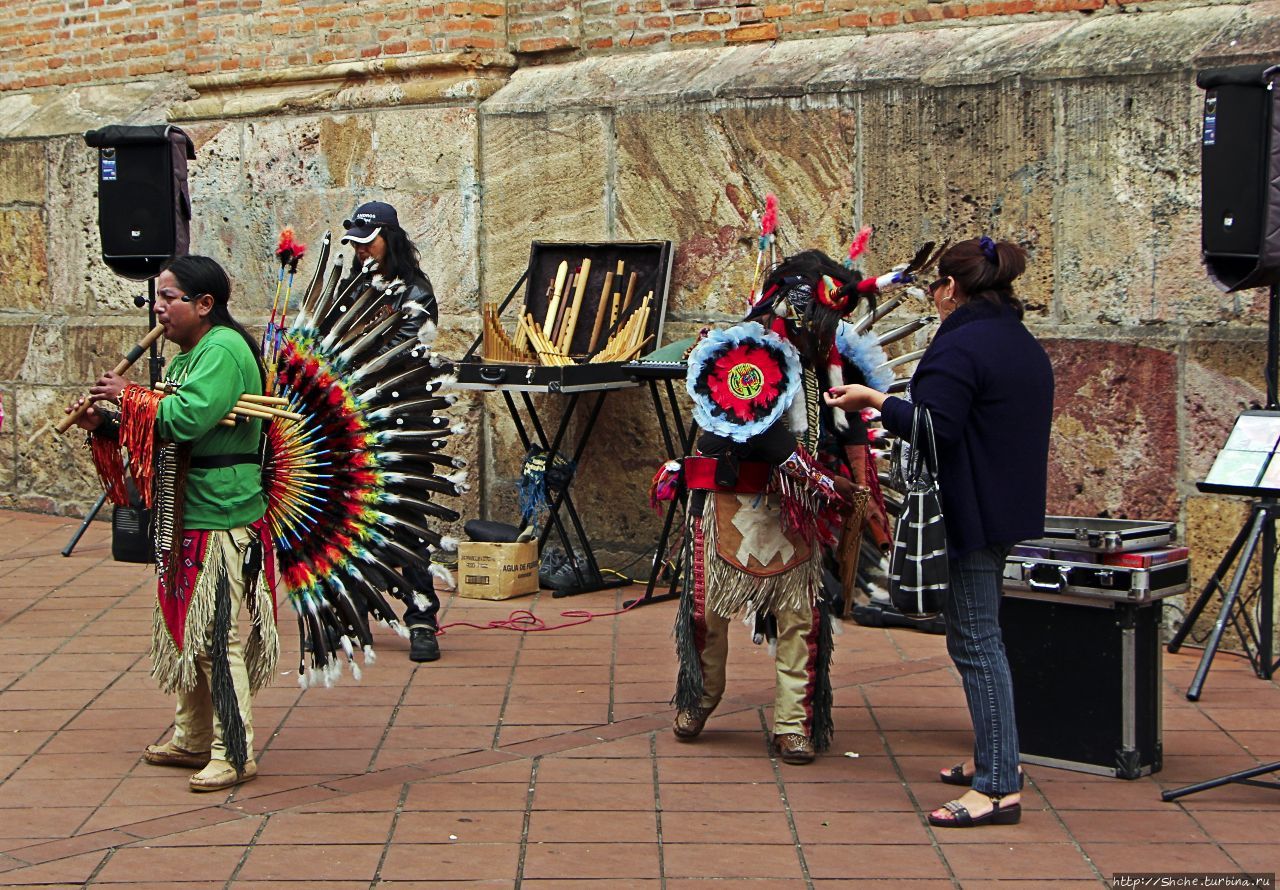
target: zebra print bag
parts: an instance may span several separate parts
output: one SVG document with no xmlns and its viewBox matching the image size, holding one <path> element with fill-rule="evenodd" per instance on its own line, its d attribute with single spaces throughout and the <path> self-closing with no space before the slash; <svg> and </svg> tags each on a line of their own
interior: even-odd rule
<svg viewBox="0 0 1280 890">
<path fill-rule="evenodd" d="M 906 615 L 936 614 L 941 611 L 949 588 L 947 539 L 937 479 L 937 457 L 931 415 L 925 407 L 916 405 L 914 411 L 910 443 L 900 442 L 896 451 L 894 471 L 905 491 L 902 509 L 896 526 L 890 566 L 889 593 L 894 606 Z"/>
</svg>

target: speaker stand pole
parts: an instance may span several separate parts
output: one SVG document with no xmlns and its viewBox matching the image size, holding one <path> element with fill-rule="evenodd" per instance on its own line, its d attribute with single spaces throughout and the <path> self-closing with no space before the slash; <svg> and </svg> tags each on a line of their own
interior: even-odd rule
<svg viewBox="0 0 1280 890">
<path fill-rule="evenodd" d="M 61 551 L 62 557 L 70 557 L 78 543 L 106 502 L 106 492 L 99 497 L 65 547 Z M 151 388 L 154 389 L 156 384 L 161 381 L 164 359 L 156 342 L 151 342 L 150 349 L 149 372 Z M 153 330 L 156 324 L 155 307 L 155 278 L 148 279 L 148 295 L 145 299 L 148 310 L 148 330 Z M 135 304 L 141 306 L 144 298 L 135 296 Z"/>
<path fill-rule="evenodd" d="M 1255 780 L 1254 777 L 1268 773 L 1280 771 L 1280 761 L 1261 765 L 1224 776 L 1175 789 L 1163 791 L 1161 795 L 1162 800 L 1168 802 L 1187 795 L 1233 783 L 1268 788 L 1280 788 L 1280 782 Z"/>
<path fill-rule="evenodd" d="M 81 538 L 104 504 L 106 499 L 105 491 L 99 497 L 69 541 L 61 551 L 62 557 L 70 557 Z"/>
</svg>

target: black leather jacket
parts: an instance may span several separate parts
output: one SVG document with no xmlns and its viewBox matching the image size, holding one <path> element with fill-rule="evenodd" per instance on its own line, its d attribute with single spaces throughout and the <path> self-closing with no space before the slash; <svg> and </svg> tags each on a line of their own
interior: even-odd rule
<svg viewBox="0 0 1280 890">
<path fill-rule="evenodd" d="M 390 300 L 384 303 L 380 311 L 379 318 L 384 318 L 386 313 L 399 312 L 408 301 L 422 305 L 426 312 L 403 320 L 393 334 L 387 341 L 383 351 L 391 349 L 409 339 L 418 337 L 419 331 L 425 319 L 430 319 L 432 325 L 437 324 L 439 315 L 437 301 L 430 281 L 425 274 L 419 274 L 413 279 L 408 288 L 400 291 Z M 347 277 L 339 287 L 345 287 L 354 279 Z"/>
<path fill-rule="evenodd" d="M 389 308 L 398 312 L 407 302 L 417 303 L 425 309 L 425 314 L 420 314 L 403 320 L 388 344 L 388 349 L 398 345 L 411 338 L 416 338 L 425 319 L 429 319 L 433 326 L 438 324 L 439 313 L 438 306 L 431 283 L 425 274 L 420 274 L 414 278 L 407 289 L 400 291 L 389 304 Z"/>
</svg>

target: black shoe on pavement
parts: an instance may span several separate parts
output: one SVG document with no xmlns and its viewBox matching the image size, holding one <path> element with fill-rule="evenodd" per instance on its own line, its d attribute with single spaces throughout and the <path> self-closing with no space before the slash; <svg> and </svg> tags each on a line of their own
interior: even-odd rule
<svg viewBox="0 0 1280 890">
<path fill-rule="evenodd" d="M 411 661 L 420 663 L 440 660 L 441 652 L 434 629 L 427 627 L 414 627 L 410 629 L 411 646 L 409 656 Z"/>
</svg>

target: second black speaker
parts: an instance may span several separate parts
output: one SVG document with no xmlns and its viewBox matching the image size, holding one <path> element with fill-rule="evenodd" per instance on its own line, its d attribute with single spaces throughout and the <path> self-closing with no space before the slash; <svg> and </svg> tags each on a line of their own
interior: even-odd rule
<svg viewBox="0 0 1280 890">
<path fill-rule="evenodd" d="M 1280 140 L 1275 131 L 1280 124 L 1274 81 L 1280 66 L 1256 65 L 1201 71 L 1196 83 L 1205 90 L 1201 155 L 1202 165 L 1202 251 L 1210 276 L 1226 291 L 1275 283 L 1280 272 L 1280 192 L 1275 182 L 1280 166 Z"/>
</svg>

